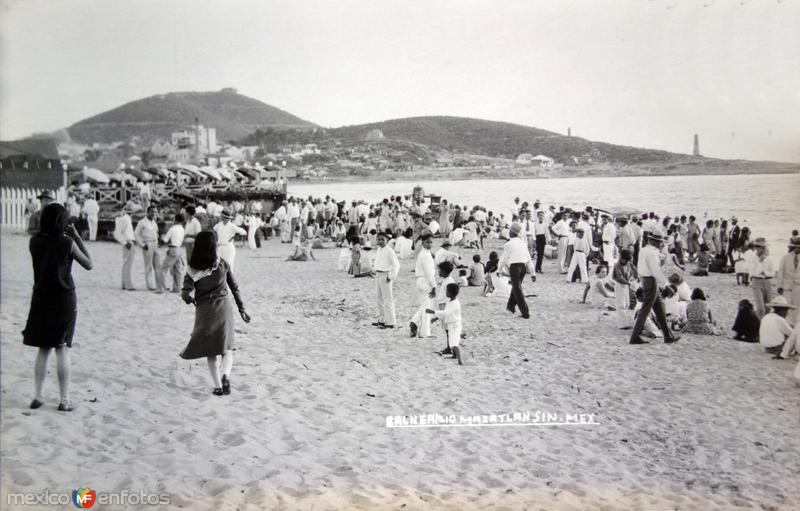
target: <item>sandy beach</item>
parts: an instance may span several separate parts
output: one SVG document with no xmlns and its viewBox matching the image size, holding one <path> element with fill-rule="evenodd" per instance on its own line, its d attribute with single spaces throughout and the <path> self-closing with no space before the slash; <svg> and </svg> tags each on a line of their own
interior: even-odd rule
<svg viewBox="0 0 800 511">
<path fill-rule="evenodd" d="M 231 396 L 213 397 L 206 362 L 178 359 L 191 331 L 194 311 L 173 294 L 158 295 L 145 291 L 141 255 L 137 253 L 133 279 L 140 292 L 120 291 L 120 246 L 101 242 L 88 244 L 96 267 L 90 272 L 74 267 L 80 307 L 72 363 L 74 413 L 59 413 L 54 360 L 49 367 L 45 407 L 32 411 L 34 351 L 20 341 L 31 295 L 32 273 L 26 235 L 2 233 L 1 409 L 2 506 L 8 510 L 8 493 L 68 492 L 86 485 L 99 492 L 167 492 L 171 503 L 163 509 L 407 509 L 658 510 L 799 509 L 798 389 L 791 375 L 796 361 L 774 361 L 758 346 L 719 337 L 686 335 L 675 345 L 628 346 L 627 336 L 599 306 L 579 304 L 582 284 L 564 284 L 551 259 L 536 283 L 525 282 L 532 320 L 506 315 L 501 297 L 482 298 L 478 288 L 462 288 L 465 333 L 463 368 L 433 353 L 443 346 L 440 326 L 434 326 L 435 340 L 409 339 L 406 326 L 413 311 L 413 261 L 403 261 L 395 292 L 401 330 L 379 330 L 369 326 L 376 316 L 374 279 L 355 279 L 335 269 L 339 249 L 316 250 L 317 262 L 284 262 L 292 247 L 271 239 L 258 252 L 239 247 L 235 270 L 252 323 L 238 321 Z M 424 413 L 475 415 L 534 411 L 594 414 L 595 425 L 387 429 L 385 416 Z M 752 297 L 750 288 L 735 286 L 733 274 L 688 279 L 706 291 L 715 317 L 727 328 L 732 324 L 738 300 Z M 481 252 L 483 258 L 501 246 L 496 241 Z"/>
</svg>

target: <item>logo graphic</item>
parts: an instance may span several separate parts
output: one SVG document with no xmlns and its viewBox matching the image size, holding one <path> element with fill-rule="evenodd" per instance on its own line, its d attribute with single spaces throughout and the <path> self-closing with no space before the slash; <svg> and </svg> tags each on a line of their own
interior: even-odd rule
<svg viewBox="0 0 800 511">
<path fill-rule="evenodd" d="M 96 498 L 96 492 L 88 488 L 81 488 L 72 491 L 72 500 L 76 507 L 85 509 L 90 508 L 94 505 Z"/>
</svg>

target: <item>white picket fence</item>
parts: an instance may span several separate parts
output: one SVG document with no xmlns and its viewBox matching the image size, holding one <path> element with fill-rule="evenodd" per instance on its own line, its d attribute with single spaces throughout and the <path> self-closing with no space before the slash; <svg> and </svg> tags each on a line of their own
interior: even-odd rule
<svg viewBox="0 0 800 511">
<path fill-rule="evenodd" d="M 21 230 L 23 231 L 27 229 L 27 219 L 25 215 L 25 210 L 29 198 L 32 198 L 37 207 L 41 207 L 37 198 L 43 190 L 39 189 L 33 189 L 11 188 L 2 187 L 0 190 L 0 204 L 2 207 L 2 217 L 0 220 L 0 225 L 4 229 Z M 66 198 L 65 189 L 62 187 L 57 189 L 51 190 L 54 194 L 56 201 L 63 204 Z"/>
</svg>

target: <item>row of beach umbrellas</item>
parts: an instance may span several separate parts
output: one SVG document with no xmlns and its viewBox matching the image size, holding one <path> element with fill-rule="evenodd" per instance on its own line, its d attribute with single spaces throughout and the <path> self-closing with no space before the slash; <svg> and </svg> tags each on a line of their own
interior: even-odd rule
<svg viewBox="0 0 800 511">
<path fill-rule="evenodd" d="M 113 180 L 122 183 L 132 183 L 138 181 L 151 182 L 155 177 L 168 178 L 174 178 L 178 172 L 204 179 L 210 178 L 216 181 L 258 179 L 262 178 L 261 169 L 247 167 L 229 168 L 223 167 L 217 168 L 209 166 L 200 166 L 192 164 L 184 164 L 168 165 L 158 164 L 141 169 L 129 168 L 120 169 L 112 173 L 106 173 L 96 168 L 84 167 L 80 172 L 85 180 L 106 185 Z"/>
</svg>

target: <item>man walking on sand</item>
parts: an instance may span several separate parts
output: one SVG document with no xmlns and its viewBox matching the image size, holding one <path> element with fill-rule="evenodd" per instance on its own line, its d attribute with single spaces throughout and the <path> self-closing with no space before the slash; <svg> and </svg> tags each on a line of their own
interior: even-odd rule
<svg viewBox="0 0 800 511">
<path fill-rule="evenodd" d="M 641 249 L 639 261 L 637 266 L 638 274 L 641 280 L 641 288 L 644 294 L 642 306 L 636 319 L 629 343 L 634 344 L 646 344 L 650 342 L 639 337 L 650 314 L 651 310 L 655 311 L 656 318 L 663 333 L 665 343 L 673 343 L 679 340 L 680 336 L 674 335 L 667 321 L 664 304 L 660 297 L 659 288 L 665 286 L 667 282 L 660 265 L 660 254 L 665 238 L 660 234 L 651 232 L 644 237 L 646 245 Z"/>
<path fill-rule="evenodd" d="M 395 329 L 396 321 L 395 306 L 393 294 L 393 282 L 396 278 L 400 269 L 399 261 L 393 248 L 387 246 L 387 235 L 383 232 L 378 232 L 376 239 L 376 243 L 378 247 L 375 254 L 374 271 L 376 275 L 376 281 L 379 315 L 379 320 L 371 325 L 386 329 Z"/>
<path fill-rule="evenodd" d="M 536 278 L 531 256 L 526 243 L 520 237 L 522 226 L 515 221 L 510 227 L 510 240 L 505 243 L 498 265 L 498 277 L 502 268 L 507 267 L 511 282 L 511 292 L 507 304 L 506 309 L 513 314 L 518 306 L 523 319 L 530 319 L 529 311 L 522 288 L 522 282 L 526 273 L 531 273 L 534 283 Z"/>
</svg>

